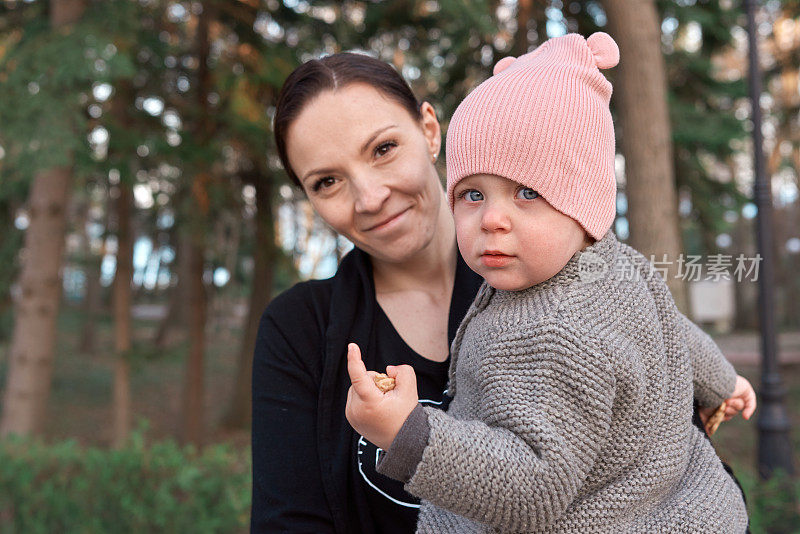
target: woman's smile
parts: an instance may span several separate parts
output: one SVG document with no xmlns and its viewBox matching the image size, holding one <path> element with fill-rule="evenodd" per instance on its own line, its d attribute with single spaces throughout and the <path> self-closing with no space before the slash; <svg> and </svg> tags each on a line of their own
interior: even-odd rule
<svg viewBox="0 0 800 534">
<path fill-rule="evenodd" d="M 406 218 L 405 216 L 411 209 L 411 207 L 407 207 L 383 219 L 379 222 L 365 229 L 364 232 L 382 233 L 390 231 L 398 226 Z"/>
</svg>

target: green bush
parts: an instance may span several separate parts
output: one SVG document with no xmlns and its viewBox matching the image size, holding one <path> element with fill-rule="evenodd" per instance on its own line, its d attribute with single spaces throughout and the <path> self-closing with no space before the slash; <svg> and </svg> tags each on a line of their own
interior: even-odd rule
<svg viewBox="0 0 800 534">
<path fill-rule="evenodd" d="M 74 440 L 47 446 L 39 440 L 11 438 L 0 441 L 0 534 L 73 533 L 124 533 L 159 532 L 226 533 L 247 532 L 249 517 L 251 480 L 249 454 L 224 445 L 213 445 L 198 453 L 192 446 L 183 448 L 170 441 L 145 445 L 141 432 L 137 432 L 125 448 L 118 450 L 82 448 Z"/>
<path fill-rule="evenodd" d="M 781 534 L 800 533 L 800 514 L 798 510 L 798 498 L 800 498 L 800 479 L 786 475 L 784 472 L 778 471 L 768 481 L 761 480 L 746 470 L 739 469 L 736 473 L 746 495 L 751 531 L 755 533 L 777 533 Z"/>
</svg>

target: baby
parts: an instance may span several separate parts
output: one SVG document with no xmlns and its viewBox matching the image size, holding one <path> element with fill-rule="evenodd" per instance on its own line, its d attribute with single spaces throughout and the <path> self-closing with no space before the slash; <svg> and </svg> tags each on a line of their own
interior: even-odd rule
<svg viewBox="0 0 800 534">
<path fill-rule="evenodd" d="M 608 34 L 596 33 L 587 39 L 575 34 L 554 38 L 528 54 L 498 62 L 491 77 L 472 92 L 456 110 L 447 133 L 447 192 L 454 215 L 459 249 L 467 264 L 486 280 L 460 327 L 451 349 L 449 394 L 454 397 L 447 412 L 418 405 L 414 372 L 409 366 L 389 367 L 386 373 L 397 381 L 395 389 L 382 393 L 364 367 L 357 345 L 349 347 L 348 366 L 352 382 L 346 414 L 354 429 L 385 451 L 377 471 L 404 482 L 407 490 L 423 499 L 417 529 L 421 533 L 512 532 L 638 532 L 737 533 L 746 531 L 748 520 L 741 490 L 724 468 L 706 435 L 692 423 L 693 399 L 709 410 L 729 399 L 728 417 L 741 410 L 748 419 L 755 408 L 755 395 L 749 383 L 738 375 L 710 338 L 678 311 L 663 280 L 644 256 L 617 240 L 610 228 L 615 216 L 614 131 L 608 106 L 612 87 L 598 69 L 614 67 L 620 58 L 616 44 Z"/>
</svg>

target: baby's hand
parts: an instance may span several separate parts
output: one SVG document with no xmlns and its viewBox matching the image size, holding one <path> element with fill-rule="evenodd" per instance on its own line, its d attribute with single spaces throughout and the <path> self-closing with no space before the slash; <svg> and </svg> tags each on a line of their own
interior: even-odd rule
<svg viewBox="0 0 800 534">
<path fill-rule="evenodd" d="M 348 345 L 347 365 L 352 385 L 348 392 L 345 414 L 352 427 L 365 438 L 380 448 L 387 450 L 407 418 L 416 406 L 418 401 L 416 378 L 413 368 L 407 365 L 386 367 L 387 376 L 395 379 L 395 387 L 385 393 L 377 386 L 373 378 L 377 373 L 367 370 L 362 360 L 359 347 L 352 343 Z"/>
<path fill-rule="evenodd" d="M 741 412 L 744 419 L 749 420 L 756 408 L 756 395 L 751 385 L 748 380 L 741 376 L 737 375 L 736 385 L 731 397 L 725 400 L 726 406 L 723 421 L 728 421 L 734 417 L 737 413 Z M 705 426 L 709 418 L 716 411 L 716 407 L 707 408 L 702 406 L 699 410 L 701 420 Z"/>
<path fill-rule="evenodd" d="M 755 391 L 747 379 L 737 374 L 736 385 L 732 396 L 726 400 L 727 406 L 725 412 L 725 421 L 729 420 L 738 413 L 741 412 L 744 419 L 749 420 L 756 408 L 757 403 Z"/>
</svg>

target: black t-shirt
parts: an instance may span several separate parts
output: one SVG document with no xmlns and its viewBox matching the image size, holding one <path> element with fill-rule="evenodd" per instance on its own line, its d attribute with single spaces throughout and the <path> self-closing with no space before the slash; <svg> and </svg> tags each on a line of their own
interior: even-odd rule
<svg viewBox="0 0 800 534">
<path fill-rule="evenodd" d="M 402 483 L 377 473 L 375 469 L 381 450 L 360 435 L 355 452 L 360 477 L 369 503 L 369 507 L 377 532 L 385 534 L 406 534 L 415 530 L 419 506 L 419 499 L 404 491 Z M 378 306 L 373 324 L 372 335 L 377 357 L 375 371 L 384 372 L 387 365 L 409 364 L 415 369 L 420 404 L 444 408 L 448 399 L 443 395 L 447 385 L 449 358 L 443 362 L 432 361 L 421 356 L 408 346 L 396 330 L 383 310 Z"/>
</svg>

